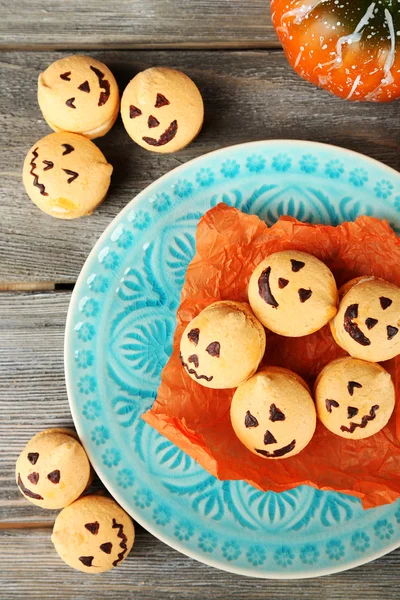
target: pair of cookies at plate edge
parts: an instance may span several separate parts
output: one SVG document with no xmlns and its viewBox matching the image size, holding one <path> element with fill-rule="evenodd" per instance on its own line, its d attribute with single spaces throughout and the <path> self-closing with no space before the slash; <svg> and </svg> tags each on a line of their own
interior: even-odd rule
<svg viewBox="0 0 400 600">
<path fill-rule="evenodd" d="M 52 216 L 63 219 L 72 219 L 91 214 L 104 199 L 110 184 L 113 167 L 109 164 L 101 151 L 90 140 L 104 135 L 111 129 L 120 111 L 120 100 L 118 86 L 114 76 L 106 65 L 88 56 L 74 55 L 53 62 L 38 78 L 38 102 L 47 123 L 56 132 L 45 137 L 34 144 L 26 156 L 23 169 L 23 181 L 27 194 L 40 209 Z M 167 68 L 151 68 L 136 75 L 127 86 L 122 96 L 121 113 L 124 125 L 131 138 L 141 146 L 151 151 L 164 153 L 178 151 L 187 145 L 199 134 L 205 114 L 201 94 L 192 80 L 181 72 Z"/>
<path fill-rule="evenodd" d="M 334 277 L 326 265 L 312 255 L 292 250 L 272 254 L 259 264 L 251 276 L 248 291 L 250 304 L 225 301 L 215 303 L 203 310 L 186 328 L 181 339 L 180 351 L 182 365 L 191 378 L 206 387 L 217 389 L 237 388 L 231 403 L 231 422 L 236 435 L 249 450 L 265 458 L 286 458 L 299 452 L 311 441 L 316 425 L 316 412 L 324 425 L 335 434 L 352 439 L 362 439 L 375 434 L 386 425 L 394 409 L 395 391 L 390 375 L 376 362 L 390 359 L 400 353 L 400 339 L 397 335 L 400 317 L 400 288 L 383 280 L 372 277 L 358 278 L 347 283 L 338 293 Z M 333 361 L 320 373 L 315 386 L 316 409 L 307 384 L 296 373 L 277 367 L 267 367 L 256 373 L 264 354 L 266 341 L 264 326 L 278 334 L 290 337 L 300 337 L 317 331 L 329 322 L 335 341 L 352 356 Z"/>
<path fill-rule="evenodd" d="M 30 440 L 19 456 L 16 465 L 16 483 L 25 498 L 36 505 L 46 509 L 62 509 L 55 521 L 52 536 L 52 540 L 59 555 L 68 565 L 83 572 L 98 573 L 110 570 L 125 559 L 132 547 L 135 535 L 134 525 L 130 517 L 113 499 L 96 494 L 83 495 L 92 482 L 92 471 L 88 458 L 76 434 L 72 430 L 61 428 L 54 428 L 40 432 Z"/>
</svg>

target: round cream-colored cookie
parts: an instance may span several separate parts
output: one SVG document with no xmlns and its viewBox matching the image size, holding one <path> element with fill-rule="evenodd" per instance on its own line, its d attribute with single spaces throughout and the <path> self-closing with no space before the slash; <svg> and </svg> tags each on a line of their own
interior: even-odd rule
<svg viewBox="0 0 400 600">
<path fill-rule="evenodd" d="M 318 416 L 320 420 L 331 432 L 345 438 L 354 439 L 362 439 L 370 437 L 382 429 L 388 422 L 393 412 L 395 404 L 395 391 L 391 376 L 384 368 L 377 364 L 349 357 L 345 357 L 332 361 L 320 372 L 315 385 L 315 397 Z"/>
<path fill-rule="evenodd" d="M 110 498 L 97 495 L 87 495 L 77 500 L 60 512 L 55 521 L 51 539 L 60 558 L 71 567 L 87 573 L 99 573 L 107 571 L 118 565 L 127 557 L 134 543 L 135 532 L 133 522 L 129 516 L 115 501 Z"/>
<path fill-rule="evenodd" d="M 197 87 L 191 79 L 183 73 L 169 68 L 155 67 L 139 73 L 133 78 L 123 92 L 121 103 L 121 115 L 126 130 L 130 137 L 139 145 L 148 150 L 162 153 L 175 152 L 190 144 L 200 131 L 203 123 L 204 115 L 204 109 L 202 97 Z"/>
<path fill-rule="evenodd" d="M 219 301 L 209 306 L 193 319 L 186 328 L 182 336 L 180 346 L 181 360 L 183 367 L 192 379 L 206 387 L 216 389 L 235 388 L 249 377 L 255 373 L 264 355 L 266 341 L 264 329 L 252 312 L 248 304 L 230 301 Z"/>
<path fill-rule="evenodd" d="M 97 146 L 88 139 L 81 135 L 65 132 L 51 133 L 34 144 L 27 154 L 23 168 L 23 182 L 27 193 L 30 198 L 41 210 L 50 215 L 62 219 L 71 219 L 91 214 L 104 199 L 108 190 L 113 169 Z"/>
<path fill-rule="evenodd" d="M 331 322 L 331 330 L 337 344 L 349 353 L 353 357 L 372 362 L 379 362 L 388 360 L 400 354 L 400 288 L 382 279 L 371 277 L 353 279 L 340 289 L 340 300 L 338 312 Z"/>
<path fill-rule="evenodd" d="M 314 434 L 316 426 L 316 411 L 308 386 L 298 375 L 286 369 L 278 367 L 265 367 L 238 387 L 233 397 L 230 412 L 232 426 L 238 438 L 250 451 L 258 456 L 269 459 L 288 458 L 297 454 L 303 450 L 311 440 Z"/>
<path fill-rule="evenodd" d="M 16 479 L 18 487 L 27 500 L 38 506 L 48 509 L 55 509 L 64 507 L 71 503 L 79 497 L 89 485 L 91 478 L 91 467 L 85 451 L 73 431 L 65 429 L 50 429 L 41 432 L 34 436 L 21 453 L 16 464 Z"/>
<path fill-rule="evenodd" d="M 58 60 L 51 64 L 44 72 L 39 75 L 38 84 L 38 101 L 45 120 L 54 131 L 67 131 L 81 134 L 92 139 L 105 135 L 112 127 L 119 113 L 119 90 L 114 76 L 106 65 L 90 57 L 81 55 L 73 55 Z"/>
<path fill-rule="evenodd" d="M 322 328 L 336 314 L 338 297 L 337 289 L 334 277 L 328 267 L 318 259 L 309 254 L 293 250 L 288 250 L 272 254 L 260 263 L 251 276 L 248 289 L 249 301 L 256 316 L 268 329 L 283 336 L 292 337 L 301 337 L 312 333 Z"/>
</svg>

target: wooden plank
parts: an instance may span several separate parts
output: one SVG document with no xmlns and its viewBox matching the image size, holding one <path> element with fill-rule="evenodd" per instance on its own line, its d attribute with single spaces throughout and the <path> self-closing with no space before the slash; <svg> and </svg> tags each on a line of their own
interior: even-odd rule
<svg viewBox="0 0 400 600">
<path fill-rule="evenodd" d="M 35 49 L 151 48 L 190 48 L 263 47 L 278 44 L 270 19 L 268 0 L 217 0 L 145 0 L 114 0 L 105 4 L 96 0 L 70 0 L 63 2 L 56 0 L 18 0 L 11 5 L 8 0 L 0 0 L 0 48 Z"/>
<path fill-rule="evenodd" d="M 0 157 L 0 201 L 2 209 L 0 224 L 0 282 L 10 284 L 17 282 L 74 282 L 90 250 L 104 229 L 132 197 L 157 178 L 183 162 L 223 146 L 259 139 L 282 138 L 309 139 L 336 144 L 366 153 L 396 168 L 400 168 L 398 104 L 360 104 L 345 102 L 301 80 L 289 67 L 282 51 L 234 52 L 118 52 L 93 52 L 95 57 L 105 61 L 115 73 L 122 89 L 135 73 L 152 65 L 169 65 L 186 71 L 198 84 L 205 98 L 206 116 L 204 128 L 198 139 L 186 149 L 175 155 L 158 155 L 137 147 L 127 135 L 120 120 L 109 134 L 97 142 L 115 168 L 109 196 L 103 205 L 90 217 L 73 221 L 61 221 L 44 215 L 30 202 L 23 189 L 20 172 L 24 157 L 31 144 L 50 131 L 41 116 L 36 99 L 36 81 L 39 72 L 63 53 L 30 53 L 4 52 L 0 58 L 0 117 L 1 121 L 0 142 L 4 149 Z"/>
<path fill-rule="evenodd" d="M 366 152 L 396 168 L 400 167 L 398 144 L 400 137 L 400 122 L 397 116 L 397 104 L 352 104 L 333 97 L 301 80 L 288 66 L 282 52 L 110 52 L 94 53 L 96 57 L 107 62 L 115 73 L 122 88 L 137 71 L 155 64 L 169 65 L 183 69 L 199 84 L 205 98 L 206 118 L 204 129 L 197 141 L 177 155 L 159 155 L 145 151 L 134 144 L 126 134 L 120 121 L 110 133 L 97 142 L 115 168 L 111 190 L 107 200 L 93 216 L 69 222 L 53 219 L 41 213 L 28 199 L 21 184 L 20 169 L 25 153 L 34 142 L 49 131 L 41 116 L 36 100 L 36 81 L 38 72 L 62 53 L 2 53 L 0 65 L 0 111 L 2 125 L 0 141 L 5 150 L 0 157 L 2 219 L 0 223 L 0 281 L 8 283 L 19 281 L 75 281 L 87 254 L 108 223 L 132 197 L 158 177 L 185 161 L 222 146 L 264 138 L 300 138 L 328 142 Z"/>
<path fill-rule="evenodd" d="M 0 574 L 1 597 L 8 600 L 25 598 L 42 600 L 49 597 L 55 600 L 78 599 L 82 600 L 115 598 L 151 600 L 158 597 L 167 600 L 195 599 L 210 600 L 242 599 L 251 600 L 342 600 L 348 598 L 355 600 L 397 600 L 400 583 L 400 550 L 367 565 L 342 573 L 323 578 L 300 581 L 265 581 L 229 574 L 199 563 L 175 551 L 153 537 L 141 528 L 137 527 L 135 546 L 124 563 L 112 571 L 102 575 L 90 576 L 78 572 L 68 567 L 58 558 L 50 539 L 50 528 L 0 531 L 0 554 L 2 558 L 2 568 Z"/>
<path fill-rule="evenodd" d="M 34 433 L 46 427 L 72 425 L 64 383 L 63 366 L 63 344 L 64 324 L 70 296 L 68 292 L 0 294 L 0 477 L 0 554 L 2 558 L 2 568 L 0 574 L 0 597 L 10 599 L 23 597 L 65 599 L 115 598 L 119 593 L 124 597 L 152 598 L 162 593 L 163 598 L 177 600 L 187 598 L 223 599 L 230 598 L 263 599 L 294 598 L 314 600 L 324 599 L 343 600 L 351 592 L 352 600 L 397 600 L 400 581 L 400 551 L 395 552 L 371 565 L 366 565 L 350 572 L 310 581 L 298 582 L 263 582 L 226 574 L 196 562 L 169 548 L 138 527 L 138 535 L 134 549 L 124 566 L 106 575 L 89 578 L 66 567 L 56 556 L 50 540 L 51 527 L 57 511 L 45 511 L 25 501 L 17 490 L 14 479 L 14 465 L 21 448 Z M 127 581 L 132 595 L 127 595 Z"/>
</svg>

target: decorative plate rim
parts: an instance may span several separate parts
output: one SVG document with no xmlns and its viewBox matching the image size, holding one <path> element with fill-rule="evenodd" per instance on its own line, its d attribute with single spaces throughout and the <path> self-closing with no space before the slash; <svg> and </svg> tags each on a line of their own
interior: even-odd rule
<svg viewBox="0 0 400 600">
<path fill-rule="evenodd" d="M 263 579 L 278 579 L 283 580 L 304 579 L 328 575 L 348 570 L 375 560 L 391 552 L 399 547 L 399 540 L 387 544 L 379 550 L 365 554 L 358 559 L 334 566 L 316 568 L 308 567 L 306 571 L 284 572 L 261 569 L 251 566 L 244 568 L 232 563 L 228 564 L 188 548 L 178 540 L 166 535 L 147 518 L 141 510 L 128 505 L 104 469 L 100 461 L 92 451 L 89 444 L 85 444 L 85 437 L 72 387 L 72 376 L 73 366 L 70 359 L 71 354 L 69 350 L 72 344 L 71 336 L 73 331 L 72 322 L 73 314 L 79 299 L 79 292 L 81 285 L 87 278 L 93 257 L 115 227 L 117 222 L 130 212 L 134 206 L 149 194 L 162 182 L 177 174 L 207 157 L 214 156 L 238 149 L 246 149 L 253 150 L 259 147 L 287 145 L 291 146 L 302 147 L 306 150 L 333 148 L 337 153 L 359 157 L 382 170 L 386 170 L 393 176 L 400 177 L 399 172 L 384 163 L 361 153 L 334 145 L 305 140 L 270 139 L 244 143 L 224 147 L 201 155 L 176 167 L 153 182 L 133 198 L 112 220 L 100 236 L 90 252 L 82 268 L 72 292 L 66 320 L 64 344 L 64 362 L 66 386 L 70 409 L 76 429 L 88 455 L 89 459 L 102 483 L 116 501 L 141 525 L 153 535 L 161 541 L 185 555 L 200 562 L 227 572 Z"/>
</svg>

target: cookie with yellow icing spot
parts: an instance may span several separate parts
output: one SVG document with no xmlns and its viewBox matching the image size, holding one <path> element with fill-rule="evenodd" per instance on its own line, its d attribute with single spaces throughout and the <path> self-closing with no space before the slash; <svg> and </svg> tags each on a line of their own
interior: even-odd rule
<svg viewBox="0 0 400 600">
<path fill-rule="evenodd" d="M 41 210 L 50 215 L 62 219 L 71 219 L 91 214 L 104 199 L 110 186 L 111 174 L 113 169 L 97 146 L 88 139 L 81 135 L 65 132 L 51 134 L 36 142 L 28 152 L 23 167 L 23 182 L 27 193 L 30 198 Z"/>
<path fill-rule="evenodd" d="M 48 509 L 63 508 L 78 498 L 90 484 L 91 478 L 91 467 L 86 454 L 75 433 L 67 429 L 48 429 L 37 434 L 30 440 L 19 456 L 16 465 L 16 482 L 21 492 L 27 500 L 40 507 Z"/>
<path fill-rule="evenodd" d="M 134 543 L 135 532 L 133 522 L 127 513 L 113 499 L 97 495 L 88 495 L 81 498 L 62 510 L 55 521 L 51 539 L 60 558 L 71 567 L 87 573 L 99 573 L 107 571 L 118 565 L 127 557 Z"/>
</svg>

